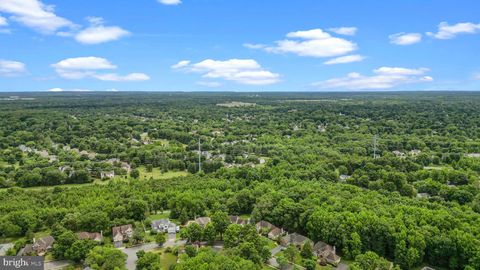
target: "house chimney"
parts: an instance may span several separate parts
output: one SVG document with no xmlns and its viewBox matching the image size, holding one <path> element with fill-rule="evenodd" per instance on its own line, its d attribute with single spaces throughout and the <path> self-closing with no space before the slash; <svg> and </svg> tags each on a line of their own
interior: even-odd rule
<svg viewBox="0 0 480 270">
<path fill-rule="evenodd" d="M 336 247 L 334 245 L 333 250 L 333 254 L 336 255 Z"/>
<path fill-rule="evenodd" d="M 102 238 L 103 238 L 103 231 L 102 229 L 100 233 Z"/>
<path fill-rule="evenodd" d="M 32 241 L 33 241 L 33 243 L 34 245 L 36 241 L 35 236 Z"/>
</svg>

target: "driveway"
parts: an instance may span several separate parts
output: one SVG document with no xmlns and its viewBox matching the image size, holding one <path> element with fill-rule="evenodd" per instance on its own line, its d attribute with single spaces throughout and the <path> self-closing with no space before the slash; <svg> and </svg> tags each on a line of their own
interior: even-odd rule
<svg viewBox="0 0 480 270">
<path fill-rule="evenodd" d="M 135 270 L 136 266 L 136 262 L 138 258 L 136 254 L 139 250 L 147 251 L 145 252 L 150 251 L 159 247 L 158 244 L 154 243 L 155 244 L 145 244 L 129 248 L 120 248 L 121 251 L 127 255 L 126 268 L 129 270 Z"/>
<path fill-rule="evenodd" d="M 136 266 L 136 262 L 138 258 L 136 254 L 138 251 L 142 250 L 146 252 L 159 248 L 159 245 L 155 243 L 146 243 L 148 244 L 144 244 L 137 246 L 129 248 L 120 248 L 121 251 L 127 255 L 127 259 L 126 266 L 128 270 L 135 270 Z M 176 235 L 174 234 L 169 234 L 168 237 L 167 241 L 164 243 L 163 247 L 172 247 L 176 246 L 183 245 L 187 242 L 183 240 L 180 240 L 176 241 Z"/>
</svg>

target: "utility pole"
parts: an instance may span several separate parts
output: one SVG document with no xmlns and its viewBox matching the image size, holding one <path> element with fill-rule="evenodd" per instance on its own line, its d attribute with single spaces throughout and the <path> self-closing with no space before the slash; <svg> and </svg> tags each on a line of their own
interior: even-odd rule
<svg viewBox="0 0 480 270">
<path fill-rule="evenodd" d="M 378 135 L 375 134 L 373 138 L 373 158 L 376 159 L 377 157 L 377 153 L 376 155 L 377 149 L 377 143 Z"/>
<path fill-rule="evenodd" d="M 198 161 L 199 167 L 198 171 L 200 174 L 201 170 L 201 142 L 199 137 L 198 146 Z"/>
</svg>

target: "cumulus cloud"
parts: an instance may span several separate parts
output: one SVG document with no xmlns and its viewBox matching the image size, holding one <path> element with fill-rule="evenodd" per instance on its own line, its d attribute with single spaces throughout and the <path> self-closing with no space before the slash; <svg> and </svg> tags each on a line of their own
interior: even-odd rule
<svg viewBox="0 0 480 270">
<path fill-rule="evenodd" d="M 354 36 L 356 33 L 358 29 L 355 27 L 340 27 L 336 28 L 331 28 L 328 30 L 337 34 L 344 35 Z"/>
<path fill-rule="evenodd" d="M 53 88 L 46 91 L 51 92 L 63 92 L 67 91 L 72 92 L 90 92 L 94 90 L 86 89 L 66 89 L 60 88 L 56 87 L 58 88 Z"/>
<path fill-rule="evenodd" d="M 104 58 L 89 56 L 91 57 L 81 57 L 65 59 L 51 65 L 59 76 L 66 79 L 74 79 L 93 78 L 105 81 L 127 82 L 128 81 L 143 81 L 151 79 L 148 75 L 141 73 L 132 73 L 122 76 L 115 73 L 109 73 L 103 74 L 98 72 L 102 70 L 112 70 L 117 68 L 117 66 L 113 65 L 110 61 Z"/>
<path fill-rule="evenodd" d="M 250 49 L 263 49 L 267 47 L 267 45 L 262 44 L 258 44 L 244 43 L 243 46 Z"/>
<path fill-rule="evenodd" d="M 422 34 L 418 33 L 402 33 L 404 32 L 395 34 L 389 36 L 390 42 L 390 43 L 398 45 L 411 45 L 420 42 L 422 38 Z"/>
<path fill-rule="evenodd" d="M 8 24 L 7 19 L 1 16 L 0 17 L 0 26 L 7 26 Z"/>
<path fill-rule="evenodd" d="M 453 25 L 450 25 L 446 22 L 441 22 L 438 27 L 438 29 L 437 33 L 428 32 L 427 35 L 437 39 L 451 39 L 455 37 L 459 34 L 474 34 L 480 32 L 480 23 L 476 24 L 469 22 L 458 23 Z"/>
<path fill-rule="evenodd" d="M 424 82 L 429 82 L 433 81 L 433 78 L 424 74 L 430 70 L 426 68 L 411 69 L 396 67 L 381 67 L 372 71 L 375 74 L 370 76 L 365 76 L 355 72 L 351 73 L 344 77 L 331 79 L 324 81 L 313 83 L 312 85 L 321 89 L 344 89 L 353 90 L 376 89 L 387 89 L 406 84 Z"/>
<path fill-rule="evenodd" d="M 107 74 L 102 74 L 94 75 L 94 77 L 100 80 L 105 81 L 125 82 L 132 81 L 143 81 L 150 80 L 149 76 L 143 73 L 131 73 L 124 76 L 121 76 L 117 74 L 113 73 L 109 73 Z"/>
<path fill-rule="evenodd" d="M 217 79 L 222 79 L 248 85 L 265 85 L 277 83 L 280 79 L 280 75 L 264 69 L 254 59 L 233 59 L 222 61 L 208 59 L 197 63 L 192 63 L 186 60 L 180 62 L 171 67 L 175 69 L 202 74 L 202 78 Z"/>
<path fill-rule="evenodd" d="M 323 63 L 326 65 L 342 64 L 346 63 L 359 62 L 364 60 L 365 58 L 364 56 L 358 55 L 346 55 L 348 56 L 343 56 L 329 60 Z"/>
<path fill-rule="evenodd" d="M 292 32 L 287 34 L 285 39 L 277 41 L 275 46 L 262 46 L 259 44 L 250 44 L 245 46 L 256 49 L 262 49 L 268 52 L 277 53 L 293 53 L 300 56 L 315 57 L 332 57 L 344 55 L 356 50 L 358 48 L 356 44 L 343 38 L 335 37 L 321 29 L 312 29 L 312 30 Z"/>
<path fill-rule="evenodd" d="M 0 76 L 11 77 L 18 76 L 24 74 L 26 71 L 26 67 L 24 63 L 16 61 L 4 60 L 0 59 Z"/>
<path fill-rule="evenodd" d="M 130 32 L 121 28 L 117 26 L 104 26 L 104 22 L 103 18 L 97 17 L 90 17 L 86 19 L 91 23 L 89 27 L 79 32 L 75 35 L 75 40 L 83 44 L 97 44 L 117 40 L 123 37 L 130 35 Z"/>
<path fill-rule="evenodd" d="M 182 1 L 180 0 L 158 0 L 159 3 L 166 5 L 177 5 L 182 3 Z"/>
<path fill-rule="evenodd" d="M 75 26 L 72 22 L 67 19 L 56 15 L 54 10 L 54 6 L 45 4 L 38 0 L 0 0 L 0 11 L 11 14 L 10 19 L 44 34 L 52 34 L 63 28 L 74 28 Z"/>
</svg>

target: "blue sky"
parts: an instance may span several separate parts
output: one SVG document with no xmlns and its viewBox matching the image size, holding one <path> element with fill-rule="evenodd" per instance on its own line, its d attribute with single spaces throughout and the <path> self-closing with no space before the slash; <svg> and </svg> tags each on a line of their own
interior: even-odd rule
<svg viewBox="0 0 480 270">
<path fill-rule="evenodd" d="M 203 91 L 344 91 L 397 90 L 480 90 L 480 2 L 473 0 L 452 1 L 426 0 L 381 1 L 365 0 L 324 1 L 310 0 L 144 0 L 137 1 L 89 0 L 0 0 L 0 91 L 94 90 Z"/>
</svg>

